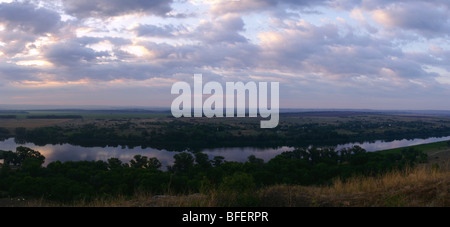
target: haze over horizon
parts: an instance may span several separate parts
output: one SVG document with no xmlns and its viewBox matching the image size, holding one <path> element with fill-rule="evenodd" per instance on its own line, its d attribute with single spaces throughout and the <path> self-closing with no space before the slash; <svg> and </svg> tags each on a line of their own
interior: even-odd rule
<svg viewBox="0 0 450 227">
<path fill-rule="evenodd" d="M 27 0 L 22 1 L 0 0 L 0 105 L 147 107 L 169 108 L 175 96 L 170 94 L 171 86 L 178 81 L 185 81 L 192 84 L 194 74 L 203 74 L 204 81 L 231 82 L 280 82 L 280 108 L 311 109 L 427 110 L 450 110 L 450 38 L 450 2 L 442 0 L 363 1 L 359 0 L 232 0 L 151 0 L 110 1 L 90 0 L 73 1 L 55 0 Z"/>
<path fill-rule="evenodd" d="M 121 113 L 121 111 L 126 111 L 130 113 L 137 113 L 141 112 L 144 113 L 148 111 L 153 112 L 165 112 L 170 113 L 171 111 L 170 107 L 148 106 L 115 106 L 93 105 L 37 105 L 15 104 L 4 105 L 6 104 L 0 104 L 0 113 L 9 113 L 17 111 L 83 111 L 101 111 L 99 112 L 109 111 Z M 346 108 L 283 108 L 279 109 L 280 114 L 287 113 L 329 112 L 346 112 L 350 113 L 355 112 L 367 113 L 404 114 L 434 115 L 445 116 L 450 116 L 450 110 L 428 109 L 368 109 Z"/>
</svg>

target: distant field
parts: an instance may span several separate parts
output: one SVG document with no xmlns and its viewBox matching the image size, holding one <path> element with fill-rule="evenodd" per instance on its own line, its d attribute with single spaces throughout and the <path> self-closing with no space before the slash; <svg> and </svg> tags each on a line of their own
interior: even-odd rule
<svg viewBox="0 0 450 227">
<path fill-rule="evenodd" d="M 4 131 L 3 137 L 15 137 L 17 128 L 22 127 L 28 130 L 23 136 L 30 142 L 49 143 L 66 142 L 76 140 L 79 145 L 86 144 L 96 135 L 95 140 L 89 142 L 101 146 L 118 143 L 120 141 L 121 145 L 140 145 L 170 147 L 176 142 L 183 149 L 194 144 L 197 149 L 220 146 L 262 146 L 267 147 L 284 146 L 331 145 L 380 140 L 390 141 L 394 140 L 450 136 L 450 116 L 393 114 L 346 111 L 281 113 L 278 127 L 271 129 L 261 129 L 260 122 L 269 119 L 257 118 L 231 118 L 227 117 L 211 118 L 174 118 L 169 111 L 125 110 L 35 110 L 31 111 L 15 111 L 0 112 L 0 116 L 7 116 L 0 119 L 0 128 L 9 129 Z M 52 126 L 60 127 L 43 129 Z M 75 133 L 79 137 L 72 137 Z"/>
<path fill-rule="evenodd" d="M 402 152 L 400 151 L 406 148 L 412 148 L 425 152 L 436 152 L 445 150 L 449 150 L 450 148 L 447 143 L 447 141 L 441 141 L 443 142 L 438 142 L 426 144 L 417 145 L 413 146 L 398 148 L 380 151 L 381 152 Z"/>
<path fill-rule="evenodd" d="M 75 125 L 96 122 L 116 120 L 127 120 L 138 123 L 148 121 L 171 121 L 175 119 L 169 111 L 124 110 L 30 110 L 28 111 L 0 111 L 0 127 L 11 129 L 19 127 L 31 128 L 71 124 Z M 279 128 L 302 124 L 317 124 L 321 126 L 336 126 L 348 123 L 355 124 L 350 127 L 354 128 L 359 126 L 361 130 L 370 130 L 374 132 L 383 132 L 386 128 L 391 127 L 390 122 L 394 123 L 403 122 L 420 122 L 433 124 L 437 126 L 440 125 L 450 126 L 450 117 L 446 116 L 432 116 L 426 115 L 422 116 L 416 115 L 394 114 L 372 113 L 345 111 L 331 111 L 329 112 L 312 112 L 290 113 L 281 113 Z M 248 127 L 242 131 L 252 134 L 251 130 L 258 128 L 260 122 L 267 119 L 257 118 L 223 118 L 180 118 L 175 120 L 193 123 L 206 124 L 227 124 L 235 126 Z M 354 135 L 360 133 L 353 130 L 342 128 L 336 132 L 349 135 Z M 374 124 L 379 124 L 375 127 L 366 127 L 361 125 L 369 123 Z M 397 124 L 396 129 L 401 130 L 405 130 L 404 126 Z M 59 119 L 64 117 L 68 115 L 67 119 Z M 46 119 L 32 119 L 34 118 L 48 118 Z M 71 119 L 70 116 L 78 116 Z M 50 116 L 55 116 L 53 120 Z M 362 123 L 358 126 L 359 122 Z"/>
<path fill-rule="evenodd" d="M 89 123 L 98 120 L 143 119 L 162 119 L 170 117 L 169 113 L 165 113 L 138 111 L 110 111 L 104 110 L 95 111 L 73 110 L 33 110 L 29 111 L 14 111 L 0 112 L 0 127 L 11 129 L 22 127 L 29 129 L 40 127 L 45 127 L 58 125 L 71 124 L 75 125 Z"/>
<path fill-rule="evenodd" d="M 396 120 L 401 119 L 405 121 L 409 121 L 424 120 L 424 121 L 440 119 L 450 122 L 450 116 L 406 114 L 391 114 L 372 112 L 333 111 L 327 111 L 321 112 L 280 113 L 280 118 L 288 120 L 317 121 L 331 122 L 336 121 L 345 121 L 353 119 L 367 119 L 384 121 L 387 119 Z M 72 115 L 80 115 L 84 118 L 103 118 L 107 119 L 114 118 L 145 118 L 172 117 L 170 111 L 158 111 L 136 110 L 28 110 L 26 111 L 0 111 L 0 116 L 15 116 L 20 119 L 26 118 L 28 116 L 36 116 L 53 115 L 57 116 Z M 234 119 L 232 118 L 213 118 L 216 119 Z"/>
<path fill-rule="evenodd" d="M 146 118 L 161 117 L 165 117 L 169 115 L 168 113 L 160 113 L 140 111 L 86 111 L 81 110 L 79 111 L 75 110 L 61 111 L 57 110 L 53 110 L 44 111 L 36 110 L 32 111 L 20 112 L 16 114 L 6 113 L 0 113 L 0 117 L 1 116 L 15 115 L 19 119 L 24 119 L 30 116 L 46 116 L 50 115 L 59 116 L 63 116 L 78 115 L 84 118 L 99 118 L 103 119 L 118 118 Z"/>
<path fill-rule="evenodd" d="M 70 119 L 0 119 L 0 127 L 6 128 L 10 130 L 12 130 L 19 127 L 23 127 L 29 129 L 40 127 L 44 127 L 58 125 L 62 124 L 66 122 L 73 121 Z"/>
</svg>

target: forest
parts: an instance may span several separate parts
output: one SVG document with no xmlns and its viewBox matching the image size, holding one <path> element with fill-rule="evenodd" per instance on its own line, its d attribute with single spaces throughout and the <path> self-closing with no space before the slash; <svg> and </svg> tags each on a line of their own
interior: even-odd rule
<svg viewBox="0 0 450 227">
<path fill-rule="evenodd" d="M 256 206 L 258 202 L 256 197 L 252 196 L 254 190 L 272 185 L 282 184 L 293 185 L 328 185 L 337 177 L 344 179 L 355 176 L 372 176 L 394 170 L 398 170 L 427 161 L 427 155 L 420 151 L 413 149 L 404 149 L 399 152 L 368 152 L 357 146 L 337 151 L 333 148 L 310 147 L 306 149 L 300 148 L 281 154 L 266 162 L 254 156 L 249 156 L 247 162 L 236 162 L 228 161 L 220 156 L 211 157 L 200 152 L 180 152 L 174 154 L 174 163 L 165 170 L 161 170 L 161 162 L 156 158 L 137 155 L 126 164 L 113 156 L 106 161 L 54 161 L 43 167 L 45 158 L 40 152 L 22 146 L 13 151 L 0 151 L 0 159 L 5 160 L 0 170 L 0 191 L 6 192 L 7 196 L 44 199 L 66 203 L 82 200 L 87 201 L 97 198 L 105 198 L 117 196 L 130 196 L 137 192 L 147 192 L 155 194 L 182 194 L 205 193 L 211 190 L 216 190 L 222 193 L 237 193 L 240 197 L 238 206 Z"/>
</svg>

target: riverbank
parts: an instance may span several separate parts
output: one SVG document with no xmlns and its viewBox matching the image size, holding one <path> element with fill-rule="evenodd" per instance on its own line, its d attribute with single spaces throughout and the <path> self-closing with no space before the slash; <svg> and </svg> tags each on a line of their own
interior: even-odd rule
<svg viewBox="0 0 450 227">
<path fill-rule="evenodd" d="M 300 113 L 281 114 L 279 126 L 275 129 L 260 129 L 260 119 L 256 118 L 197 118 L 183 118 L 177 119 L 159 114 L 140 115 L 138 119 L 134 115 L 114 114 L 106 116 L 89 117 L 86 113 L 66 112 L 63 113 L 46 113 L 43 117 L 54 117 L 58 119 L 32 119 L 42 115 L 28 115 L 23 118 L 0 120 L 0 141 L 13 138 L 21 143 L 31 143 L 41 146 L 52 144 L 68 144 L 85 147 L 122 147 L 135 148 L 140 147 L 171 151 L 201 151 L 206 149 L 244 147 L 269 148 L 287 146 L 285 147 L 329 146 L 344 145 L 350 143 L 367 143 L 379 141 L 385 141 L 408 140 L 450 136 L 450 123 L 448 116 L 408 116 L 396 114 L 391 114 L 355 112 Z M 67 119 L 60 119 L 83 114 L 83 118 Z M 370 147 L 365 150 L 374 151 Z"/>
<path fill-rule="evenodd" d="M 280 184 L 260 188 L 250 193 L 244 194 L 231 191 L 222 191 L 217 189 L 205 190 L 200 193 L 186 194 L 181 195 L 169 193 L 163 194 L 154 194 L 146 192 L 138 192 L 131 196 L 117 196 L 106 198 L 100 198 L 89 201 L 78 201 L 68 204 L 47 201 L 42 199 L 27 200 L 23 198 L 4 198 L 0 200 L 0 206 L 12 207 L 16 206 L 49 207 L 73 206 L 78 207 L 223 207 L 244 206 L 243 201 L 248 206 L 279 207 L 399 207 L 450 207 L 450 149 L 445 142 L 434 143 L 407 147 L 423 151 L 428 154 L 428 162 L 409 168 L 389 172 L 375 176 L 367 177 L 352 177 L 344 180 L 337 178 L 328 186 L 304 186 Z M 397 153 L 402 149 L 392 149 L 379 152 Z"/>
</svg>

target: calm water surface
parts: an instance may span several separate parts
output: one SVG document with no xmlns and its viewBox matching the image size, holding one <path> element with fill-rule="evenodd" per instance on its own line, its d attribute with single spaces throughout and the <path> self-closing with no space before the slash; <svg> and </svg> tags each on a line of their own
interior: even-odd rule
<svg viewBox="0 0 450 227">
<path fill-rule="evenodd" d="M 147 148 L 143 149 L 139 147 L 132 148 L 114 147 L 84 147 L 67 144 L 38 146 L 32 143 L 20 144 L 15 143 L 14 139 L 12 138 L 0 142 L 0 150 L 10 150 L 15 151 L 16 147 L 21 146 L 25 146 L 38 151 L 46 157 L 45 165 L 51 162 L 59 160 L 61 161 L 98 160 L 106 160 L 112 157 L 118 158 L 124 162 L 128 162 L 137 154 L 149 157 L 156 157 L 165 166 L 173 164 L 173 156 L 177 152 L 173 152 L 151 148 Z M 224 148 L 206 149 L 202 152 L 209 155 L 212 159 L 215 156 L 223 156 L 228 161 L 235 161 L 242 162 L 246 161 L 248 156 L 253 155 L 266 161 L 285 151 L 290 151 L 294 149 L 290 147 L 268 148 L 261 148 L 243 147 L 241 148 Z M 450 140 L 450 136 L 448 137 L 407 140 L 397 140 L 390 142 L 381 141 L 361 143 L 351 143 L 336 146 L 336 150 L 356 145 L 360 146 L 368 151 L 374 151 L 415 145 Z"/>
</svg>

